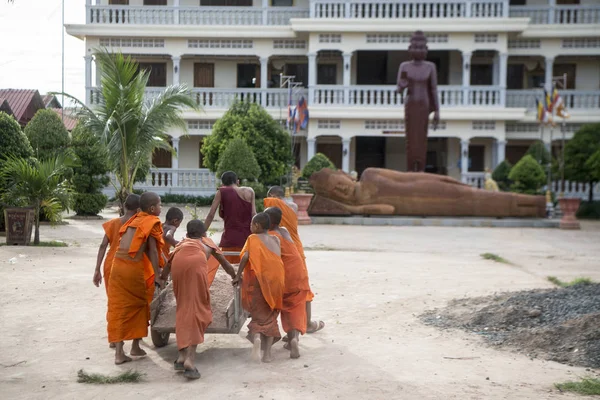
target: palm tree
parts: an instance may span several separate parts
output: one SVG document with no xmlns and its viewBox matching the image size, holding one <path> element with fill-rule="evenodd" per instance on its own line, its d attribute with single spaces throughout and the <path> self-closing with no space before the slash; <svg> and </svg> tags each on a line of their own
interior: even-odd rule
<svg viewBox="0 0 600 400">
<path fill-rule="evenodd" d="M 154 150 L 160 148 L 173 151 L 167 140 L 167 132 L 170 127 L 177 127 L 186 132 L 186 124 L 181 115 L 181 108 L 198 110 L 198 106 L 191 96 L 186 85 L 171 85 L 158 95 L 150 99 L 145 97 L 150 71 L 140 71 L 138 63 L 120 53 L 109 53 L 104 50 L 96 52 L 96 59 L 99 65 L 101 77 L 101 94 L 99 104 L 92 109 L 73 97 L 66 95 L 80 105 L 77 115 L 81 123 L 101 139 L 108 149 L 109 164 L 118 182 L 113 182 L 119 199 L 122 203 L 127 195 L 133 191 L 133 186 L 139 171 L 147 166 Z"/>
<path fill-rule="evenodd" d="M 34 244 L 39 244 L 40 240 L 39 232 L 40 216 L 42 212 L 52 223 L 60 221 L 63 209 L 68 209 L 71 202 L 71 192 L 69 184 L 65 176 L 73 165 L 72 160 L 63 154 L 56 157 L 41 161 L 34 159 L 27 159 L 11 157 L 5 161 L 0 176 L 6 185 L 2 200 L 17 205 L 34 207 L 35 228 Z"/>
</svg>

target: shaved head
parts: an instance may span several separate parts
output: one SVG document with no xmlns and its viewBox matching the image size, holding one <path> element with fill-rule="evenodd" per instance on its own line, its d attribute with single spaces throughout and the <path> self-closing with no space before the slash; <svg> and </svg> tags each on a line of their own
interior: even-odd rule
<svg viewBox="0 0 600 400">
<path fill-rule="evenodd" d="M 285 194 L 283 187 L 279 186 L 272 186 L 269 190 L 267 196 L 270 197 L 280 198 L 284 198 Z"/>
<path fill-rule="evenodd" d="M 264 212 L 260 212 L 262 213 L 258 213 L 253 217 L 252 222 L 253 224 L 257 224 L 258 225 L 265 231 L 269 230 L 270 226 L 270 220 L 269 215 Z"/>
<path fill-rule="evenodd" d="M 282 216 L 282 211 L 280 208 L 276 207 L 270 207 L 266 209 L 265 209 L 264 213 L 268 215 L 270 220 L 271 228 L 278 226 L 281 222 Z"/>
<path fill-rule="evenodd" d="M 160 198 L 156 193 L 152 192 L 144 192 L 140 197 L 140 206 L 141 210 L 145 212 L 149 212 L 151 207 L 153 206 L 157 206 L 160 202 Z"/>
<path fill-rule="evenodd" d="M 188 238 L 198 239 L 204 236 L 206 232 L 206 228 L 204 224 L 201 220 L 195 219 L 188 222 L 187 227 L 187 234 Z"/>
<path fill-rule="evenodd" d="M 131 194 L 127 196 L 127 197 L 124 204 L 124 208 L 128 211 L 137 211 L 140 207 L 140 196 L 136 194 Z"/>
</svg>

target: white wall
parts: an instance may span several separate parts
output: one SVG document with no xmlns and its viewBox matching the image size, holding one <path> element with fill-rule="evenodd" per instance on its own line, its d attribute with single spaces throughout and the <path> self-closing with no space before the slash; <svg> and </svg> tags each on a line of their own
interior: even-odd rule
<svg viewBox="0 0 600 400">
<path fill-rule="evenodd" d="M 386 139 L 385 168 L 400 171 L 406 171 L 406 161 L 405 142 L 405 138 L 401 137 L 387 137 Z"/>
<path fill-rule="evenodd" d="M 596 90 L 600 89 L 600 60 L 584 60 L 576 62 L 576 76 L 575 89 L 580 90 Z"/>
<path fill-rule="evenodd" d="M 199 146 L 202 136 L 188 136 L 180 138 L 179 151 L 179 168 L 199 168 Z"/>
<path fill-rule="evenodd" d="M 460 158 L 460 151 L 461 147 L 460 143 L 460 139 L 456 138 L 448 138 L 447 143 L 447 171 L 449 176 L 455 179 L 460 180 L 461 176 L 461 171 L 458 167 L 458 163 Z"/>
</svg>

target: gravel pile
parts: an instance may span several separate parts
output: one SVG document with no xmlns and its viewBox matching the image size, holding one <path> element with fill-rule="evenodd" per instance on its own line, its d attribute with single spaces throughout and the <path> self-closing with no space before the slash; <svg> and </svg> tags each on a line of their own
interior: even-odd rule
<svg viewBox="0 0 600 400">
<path fill-rule="evenodd" d="M 490 344 L 526 354 L 533 358 L 542 358 L 568 364 L 596 368 L 600 368 L 600 284 L 584 284 L 560 289 L 526 291 L 479 298 L 454 300 L 444 309 L 434 310 L 421 315 L 421 319 L 424 323 L 442 328 L 459 328 L 483 336 Z"/>
</svg>

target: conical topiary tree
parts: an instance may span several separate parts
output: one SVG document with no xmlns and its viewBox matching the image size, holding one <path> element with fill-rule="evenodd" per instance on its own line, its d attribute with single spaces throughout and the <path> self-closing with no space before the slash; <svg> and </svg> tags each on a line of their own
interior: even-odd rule
<svg viewBox="0 0 600 400">
<path fill-rule="evenodd" d="M 496 181 L 498 185 L 500 190 L 504 191 L 508 191 L 510 188 L 510 182 L 509 175 L 511 171 L 512 166 L 508 160 L 504 160 L 496 167 L 492 174 L 492 178 Z"/>
<path fill-rule="evenodd" d="M 38 111 L 25 128 L 25 133 L 31 144 L 35 156 L 40 159 L 46 159 L 55 157 L 65 151 L 68 147 L 70 142 L 69 135 L 61 119 L 57 113 L 50 109 L 44 109 Z"/>
<path fill-rule="evenodd" d="M 509 175 L 509 179 L 513 182 L 511 186 L 511 191 L 519 193 L 530 194 L 539 194 L 542 187 L 546 181 L 546 175 L 538 162 L 530 155 L 525 155 L 512 169 Z"/>
<path fill-rule="evenodd" d="M 218 161 L 216 173 L 218 176 L 227 171 L 231 171 L 235 172 L 239 179 L 242 180 L 246 179 L 250 181 L 254 181 L 260 176 L 261 170 L 259 165 L 253 152 L 244 139 L 240 138 L 233 138 L 228 144 Z"/>
<path fill-rule="evenodd" d="M 317 153 L 314 157 L 310 159 L 304 167 L 302 171 L 302 177 L 306 179 L 310 179 L 310 176 L 315 172 L 317 172 L 324 168 L 329 168 L 335 170 L 335 166 L 328 157 L 321 153 Z"/>
</svg>

